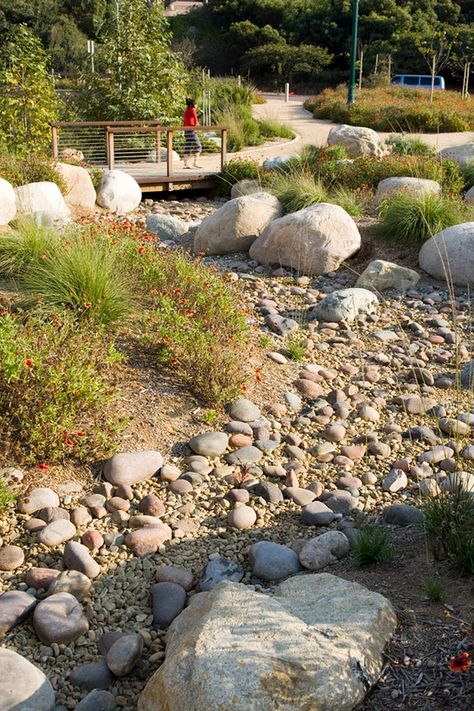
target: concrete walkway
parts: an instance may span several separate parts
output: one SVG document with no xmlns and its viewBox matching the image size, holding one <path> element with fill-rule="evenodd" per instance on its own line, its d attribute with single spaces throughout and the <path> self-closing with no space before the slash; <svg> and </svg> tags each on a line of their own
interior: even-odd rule
<svg viewBox="0 0 474 711">
<path fill-rule="evenodd" d="M 291 96 L 289 102 L 285 103 L 283 95 L 271 94 L 264 94 L 267 103 L 253 106 L 253 113 L 255 118 L 262 118 L 275 119 L 290 126 L 297 134 L 297 139 L 283 143 L 276 143 L 248 149 L 239 153 L 239 156 L 252 157 L 256 159 L 263 159 L 278 155 L 299 152 L 303 146 L 311 144 L 320 145 L 326 144 L 329 131 L 335 124 L 329 121 L 314 119 L 310 113 L 303 108 L 303 104 L 308 96 Z M 445 147 L 463 144 L 474 140 L 474 132 L 460 132 L 456 133 L 422 134 L 406 134 L 421 139 L 438 150 Z M 392 134 L 379 132 L 380 138 L 385 138 Z"/>
</svg>

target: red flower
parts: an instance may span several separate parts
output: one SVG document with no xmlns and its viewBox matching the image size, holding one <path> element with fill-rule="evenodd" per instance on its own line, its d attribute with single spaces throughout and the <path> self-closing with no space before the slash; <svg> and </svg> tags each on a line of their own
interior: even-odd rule
<svg viewBox="0 0 474 711">
<path fill-rule="evenodd" d="M 82 431 L 77 431 L 76 433 L 75 431 L 75 436 L 80 437 L 86 436 L 84 435 L 86 434 Z"/>
<path fill-rule="evenodd" d="M 34 364 L 32 359 L 30 358 L 26 358 L 24 362 L 25 367 L 30 368 L 31 366 L 32 368 Z"/>
<path fill-rule="evenodd" d="M 471 664 L 471 658 L 467 652 L 464 652 L 449 661 L 448 666 L 449 669 L 454 672 L 462 672 L 467 670 Z"/>
<path fill-rule="evenodd" d="M 46 464 L 42 463 L 41 463 L 37 465 L 37 468 L 43 471 L 48 471 L 49 469 L 49 468 Z"/>
<path fill-rule="evenodd" d="M 74 444 L 73 440 L 70 438 L 65 438 L 63 443 L 69 446 L 73 446 Z"/>
<path fill-rule="evenodd" d="M 146 251 L 146 247 L 142 245 L 138 249 L 138 254 L 144 254 Z"/>
<path fill-rule="evenodd" d="M 92 302 L 85 302 L 84 304 L 84 308 L 86 309 L 90 309 L 92 304 L 90 303 Z"/>
</svg>

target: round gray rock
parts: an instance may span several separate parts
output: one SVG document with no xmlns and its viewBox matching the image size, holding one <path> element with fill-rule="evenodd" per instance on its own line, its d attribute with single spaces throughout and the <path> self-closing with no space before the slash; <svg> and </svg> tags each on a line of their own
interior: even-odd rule
<svg viewBox="0 0 474 711">
<path fill-rule="evenodd" d="M 246 398 L 240 398 L 229 405 L 228 411 L 231 419 L 243 422 L 252 422 L 258 420 L 261 415 L 260 409 L 256 405 Z"/>
<path fill-rule="evenodd" d="M 75 711 L 115 711 L 116 707 L 116 697 L 111 693 L 104 690 L 94 689 L 76 706 Z"/>
<path fill-rule="evenodd" d="M 107 481 L 115 485 L 128 484 L 132 484 L 149 479 L 154 476 L 163 465 L 163 457 L 159 452 L 146 450 L 140 451 L 114 454 L 106 463 L 104 467 L 104 476 Z"/>
<path fill-rule="evenodd" d="M 188 228 L 187 224 L 175 217 L 169 215 L 151 214 L 146 219 L 146 227 L 148 231 L 158 235 L 161 240 L 174 240 L 187 232 Z"/>
<path fill-rule="evenodd" d="M 13 545 L 8 545 L 0 547 L 0 570 L 5 571 L 10 571 L 15 569 L 22 565 L 24 561 L 24 552 L 20 547 Z"/>
<path fill-rule="evenodd" d="M 106 656 L 106 663 L 110 670 L 118 677 L 126 676 L 137 664 L 143 650 L 143 638 L 137 633 L 125 635 L 118 639 L 110 648 Z"/>
<path fill-rule="evenodd" d="M 181 586 L 173 582 L 159 582 L 152 586 L 153 612 L 153 623 L 155 627 L 167 627 L 184 608 L 186 601 L 186 591 Z"/>
<path fill-rule="evenodd" d="M 232 560 L 223 556 L 219 556 L 210 560 L 207 564 L 202 574 L 200 582 L 200 587 L 201 591 L 209 591 L 222 581 L 240 582 L 244 576 L 244 572 L 243 568 Z"/>
<path fill-rule="evenodd" d="M 8 649 L 0 648 L 0 667 L 2 672 L 0 676 L 0 711 L 55 711 L 55 695 L 52 685 L 42 671 L 22 656 Z"/>
<path fill-rule="evenodd" d="M 32 596 L 23 591 L 11 590 L 0 595 L 0 639 L 7 634 L 9 630 L 22 621 L 37 604 L 37 600 Z"/>
<path fill-rule="evenodd" d="M 228 435 L 222 432 L 205 432 L 194 437 L 189 441 L 189 445 L 196 454 L 208 457 L 220 457 L 225 451 L 228 444 Z"/>
<path fill-rule="evenodd" d="M 423 521 L 423 513 L 415 506 L 407 504 L 394 504 L 384 509 L 382 515 L 383 519 L 390 524 L 399 526 L 420 525 Z"/>
<path fill-rule="evenodd" d="M 302 519 L 304 523 L 308 525 L 323 526 L 328 525 L 337 519 L 337 515 L 327 506 L 322 502 L 318 501 L 314 501 L 302 509 Z"/>
<path fill-rule="evenodd" d="M 77 570 L 92 579 L 96 577 L 100 574 L 100 566 L 91 556 L 87 547 L 80 543 L 73 541 L 71 541 L 66 544 L 64 551 L 64 562 L 67 568 L 73 570 Z"/>
<path fill-rule="evenodd" d="M 66 592 L 62 592 L 51 596 L 42 601 L 36 606 L 33 618 L 33 624 L 36 632 L 41 641 L 48 645 L 54 642 L 61 644 L 69 644 L 87 631 L 89 627 L 87 619 L 84 615 L 82 607 L 73 595 Z"/>
<path fill-rule="evenodd" d="M 249 552 L 249 559 L 253 574 L 260 579 L 268 581 L 273 581 L 280 580 L 296 573 L 300 570 L 300 564 L 297 554 L 287 546 L 268 541 L 260 541 L 251 546 Z"/>
<path fill-rule="evenodd" d="M 69 681 L 76 686 L 89 691 L 95 689 L 107 689 L 113 684 L 116 678 L 109 668 L 104 660 L 81 665 L 73 669 L 69 677 Z"/>
</svg>

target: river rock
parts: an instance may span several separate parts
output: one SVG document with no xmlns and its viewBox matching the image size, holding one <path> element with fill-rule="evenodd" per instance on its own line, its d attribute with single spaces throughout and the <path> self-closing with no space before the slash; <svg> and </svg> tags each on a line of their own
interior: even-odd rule
<svg viewBox="0 0 474 711">
<path fill-rule="evenodd" d="M 289 214 L 273 221 L 252 245 L 249 252 L 251 258 L 265 264 L 276 264 L 295 269 L 305 274 L 320 275 L 337 270 L 341 263 L 360 248 L 360 233 L 352 218 L 340 206 L 324 203 L 320 203 Z"/>
<path fill-rule="evenodd" d="M 410 289 L 414 288 L 421 276 L 414 270 L 383 260 L 378 259 L 369 263 L 369 264 L 356 281 L 356 287 L 372 290 L 376 292 L 392 289 L 403 293 Z"/>
<path fill-rule="evenodd" d="M 406 488 L 408 485 L 408 480 L 405 472 L 400 469 L 392 469 L 388 475 L 382 479 L 382 488 L 384 491 L 394 493 L 401 490 Z"/>
<path fill-rule="evenodd" d="M 306 568 L 312 571 L 318 570 L 330 564 L 334 563 L 348 552 L 349 548 L 349 541 L 345 534 L 340 531 L 332 530 L 311 539 L 304 544 L 299 554 L 300 563 Z"/>
<path fill-rule="evenodd" d="M 228 514 L 227 519 L 229 526 L 238 530 L 240 530 L 252 527 L 255 523 L 257 519 L 257 515 L 254 509 L 246 505 L 240 505 L 231 510 Z"/>
<path fill-rule="evenodd" d="M 66 545 L 64 551 L 64 562 L 67 568 L 73 570 L 77 570 L 92 579 L 96 577 L 100 574 L 100 566 L 91 556 L 87 547 L 80 543 L 73 541 L 69 541 Z"/>
<path fill-rule="evenodd" d="M 349 288 L 333 292 L 321 300 L 312 312 L 313 317 L 321 322 L 339 322 L 344 321 L 348 323 L 355 321 L 357 317 L 362 314 L 374 314 L 379 304 L 377 296 L 367 289 L 355 288 Z"/>
<path fill-rule="evenodd" d="M 105 464 L 104 469 L 104 476 L 107 481 L 115 485 L 129 485 L 152 478 L 161 468 L 163 464 L 163 457 L 158 451 L 140 451 L 114 454 Z"/>
<path fill-rule="evenodd" d="M 213 214 L 205 218 L 198 227 L 194 240 L 194 252 L 217 255 L 228 254 L 236 252 L 246 252 L 255 240 L 272 221 L 281 216 L 282 212 L 282 205 L 276 197 L 264 192 L 257 193 L 232 199 L 227 202 Z"/>
<path fill-rule="evenodd" d="M 59 507 L 60 504 L 58 495 L 51 488 L 33 488 L 28 494 L 19 498 L 17 504 L 19 512 L 23 514 L 29 514 L 29 515 L 48 507 Z"/>
<path fill-rule="evenodd" d="M 228 444 L 228 435 L 222 432 L 206 432 L 192 438 L 189 442 L 189 445 L 196 454 L 208 457 L 220 457 L 225 451 Z"/>
<path fill-rule="evenodd" d="M 32 596 L 24 592 L 17 590 L 10 590 L 0 595 L 0 639 L 4 637 L 14 626 L 22 621 L 37 604 L 37 600 Z"/>
<path fill-rule="evenodd" d="M 419 254 L 419 267 L 431 276 L 442 281 L 448 281 L 458 285 L 468 285 L 474 283 L 474 221 L 452 226 L 436 234 L 424 243 Z"/>
<path fill-rule="evenodd" d="M 186 592 L 182 586 L 173 582 L 159 582 L 152 586 L 151 590 L 153 602 L 153 623 L 155 627 L 167 627 L 173 620 L 176 616 L 180 614 L 184 607 L 186 602 Z"/>
<path fill-rule="evenodd" d="M 0 667 L 2 671 L 0 678 L 0 711 L 55 711 L 55 695 L 52 685 L 42 671 L 26 659 L 12 650 L 0 648 Z"/>
<path fill-rule="evenodd" d="M 118 169 L 106 170 L 103 175 L 97 191 L 97 204 L 111 212 L 124 213 L 130 212 L 136 209 L 140 204 L 142 197 L 141 189 L 137 182 L 130 174 Z"/>
<path fill-rule="evenodd" d="M 75 711 L 115 711 L 117 705 L 116 698 L 113 694 L 105 690 L 95 689 L 85 696 L 75 708 Z"/>
<path fill-rule="evenodd" d="M 39 532 L 38 537 L 39 542 L 49 547 L 53 547 L 61 544 L 69 540 L 74 537 L 76 533 L 76 529 L 73 523 L 66 519 L 59 519 L 50 523 L 43 529 Z"/>
<path fill-rule="evenodd" d="M 73 669 L 69 677 L 69 682 L 78 687 L 89 691 L 95 689 L 106 689 L 113 685 L 116 678 L 107 665 L 106 660 L 102 660 L 81 665 Z"/>
<path fill-rule="evenodd" d="M 11 545 L 7 545 L 0 547 L 0 570 L 5 571 L 11 571 L 21 566 L 24 562 L 24 552 L 19 546 Z"/>
<path fill-rule="evenodd" d="M 228 410 L 230 417 L 234 420 L 245 423 L 257 421 L 261 415 L 260 409 L 256 405 L 246 398 L 239 398 L 230 404 Z M 251 430 L 248 434 L 252 434 Z"/>
<path fill-rule="evenodd" d="M 297 554 L 292 550 L 286 546 L 269 541 L 259 541 L 251 546 L 249 550 L 249 561 L 254 575 L 262 580 L 271 581 L 277 581 L 299 572 L 300 568 L 299 560 Z"/>
<path fill-rule="evenodd" d="M 341 124 L 331 128 L 328 135 L 327 142 L 329 146 L 334 145 L 338 145 L 344 147 L 349 158 L 355 158 L 362 155 L 367 155 L 379 157 L 384 154 L 384 147 L 378 133 L 372 129 L 365 127 L 356 126 Z"/>
<path fill-rule="evenodd" d="M 208 594 L 195 596 L 188 607 L 170 626 L 167 636 L 167 652 L 165 662 L 149 681 L 138 702 L 138 711 L 218 711 L 231 708 L 235 711 L 265 711 L 277 707 L 283 711 L 302 711 L 312 709 L 351 711 L 365 696 L 371 683 L 377 679 L 383 664 L 382 651 L 396 628 L 396 617 L 389 600 L 361 586 L 330 575 L 319 574 L 293 577 L 277 586 L 273 596 L 259 594 L 243 585 L 226 582 Z"/>
<path fill-rule="evenodd" d="M 167 540 L 171 540 L 172 534 L 171 527 L 158 521 L 152 526 L 146 526 L 135 530 L 127 534 L 125 540 L 125 544 L 137 555 L 141 557 L 156 552 L 159 546 Z"/>
<path fill-rule="evenodd" d="M 134 633 L 132 634 L 127 634 L 118 639 L 110 648 L 106 656 L 106 663 L 110 670 L 118 677 L 126 676 L 137 664 L 143 650 L 143 638 L 138 634 Z"/>
<path fill-rule="evenodd" d="M 390 524 L 399 526 L 420 525 L 423 521 L 423 513 L 415 506 L 407 504 L 395 504 L 383 509 L 382 516 L 385 521 Z"/>
<path fill-rule="evenodd" d="M 202 574 L 200 582 L 200 587 L 201 591 L 209 591 L 221 582 L 225 581 L 240 582 L 244 576 L 244 572 L 243 568 L 232 560 L 223 556 L 217 556 L 208 562 Z"/>
<path fill-rule="evenodd" d="M 171 582 L 179 585 L 189 592 L 193 585 L 193 576 L 192 572 L 185 569 L 185 568 L 177 566 L 163 566 L 156 571 L 155 578 L 156 582 Z"/>
<path fill-rule="evenodd" d="M 55 579 L 60 575 L 60 571 L 55 569 L 32 567 L 25 575 L 25 582 L 28 587 L 39 589 L 47 590 Z"/>
<path fill-rule="evenodd" d="M 324 526 L 328 525 L 338 518 L 336 514 L 325 504 L 319 501 L 313 501 L 302 509 L 302 519 L 305 524 L 312 526 Z"/>
<path fill-rule="evenodd" d="M 83 598 L 87 596 L 91 588 L 91 580 L 84 574 L 77 570 L 67 570 L 60 573 L 51 583 L 46 594 L 49 596 L 61 592 L 67 592 L 74 596 L 78 601 L 82 601 Z"/>
<path fill-rule="evenodd" d="M 66 592 L 59 592 L 43 600 L 36 606 L 33 617 L 33 625 L 38 636 L 42 642 L 49 645 L 55 642 L 59 644 L 68 644 L 87 632 L 89 625 L 81 606 L 74 596 Z"/>
</svg>

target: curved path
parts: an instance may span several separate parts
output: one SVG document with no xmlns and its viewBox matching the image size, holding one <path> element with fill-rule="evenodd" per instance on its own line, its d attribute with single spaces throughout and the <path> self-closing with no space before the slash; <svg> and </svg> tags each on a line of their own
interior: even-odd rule
<svg viewBox="0 0 474 711">
<path fill-rule="evenodd" d="M 284 96 L 280 94 L 264 94 L 266 104 L 254 105 L 253 112 L 255 118 L 264 118 L 275 119 L 290 126 L 297 134 L 297 138 L 292 141 L 272 143 L 242 151 L 235 155 L 260 159 L 269 158 L 277 155 L 298 152 L 304 146 L 310 144 L 325 145 L 330 129 L 337 124 L 329 121 L 314 119 L 310 113 L 303 108 L 303 104 L 307 96 L 292 96 L 287 104 L 284 100 Z M 406 134 L 421 139 L 438 150 L 450 146 L 459 145 L 474 140 L 474 132 L 457 132 L 459 133 L 417 134 Z M 392 134 L 379 132 L 380 138 L 385 138 Z"/>
</svg>

